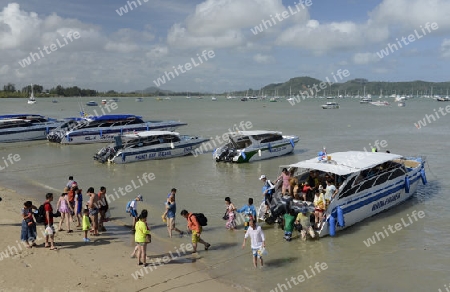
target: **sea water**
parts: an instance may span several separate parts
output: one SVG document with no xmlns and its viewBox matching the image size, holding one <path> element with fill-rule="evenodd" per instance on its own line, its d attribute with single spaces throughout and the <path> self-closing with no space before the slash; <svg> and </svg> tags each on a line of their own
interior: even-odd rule
<svg viewBox="0 0 450 292">
<path fill-rule="evenodd" d="M 141 193 L 145 199 L 138 206 L 149 210 L 149 220 L 154 236 L 161 239 L 159 248 L 169 251 L 184 242 L 190 242 L 190 237 L 168 239 L 166 227 L 161 219 L 167 194 L 173 187 L 177 188 L 177 213 L 184 209 L 193 212 L 203 212 L 208 218 L 208 225 L 201 236 L 213 246 L 206 252 L 199 246 L 200 261 L 204 271 L 242 291 L 281 291 L 305 289 L 319 291 L 437 291 L 450 281 L 448 274 L 450 202 L 447 195 L 450 184 L 449 166 L 450 159 L 446 152 L 449 147 L 449 116 L 441 115 L 433 120 L 429 116 L 426 125 L 419 128 L 415 124 L 447 104 L 428 99 L 407 100 L 406 107 L 399 107 L 394 103 L 389 107 L 378 107 L 361 103 L 356 99 L 339 99 L 340 109 L 320 109 L 325 99 L 307 99 L 293 105 L 286 101 L 277 102 L 228 100 L 224 97 L 197 99 L 173 98 L 169 100 L 158 100 L 149 97 L 138 103 L 134 98 L 120 98 L 116 110 L 110 114 L 136 114 L 150 120 L 180 120 L 189 124 L 178 129 L 179 133 L 213 138 L 224 134 L 240 123 L 251 122 L 253 128 L 246 130 L 277 130 L 289 135 L 297 135 L 301 137 L 293 154 L 268 160 L 239 165 L 214 162 L 211 151 L 201 155 L 119 165 L 97 163 L 91 158 L 105 144 L 79 145 L 62 145 L 41 141 L 0 144 L 0 157 L 21 157 L 0 171 L 0 185 L 15 189 L 42 202 L 46 192 L 60 193 L 71 174 L 85 192 L 91 185 L 97 192 L 100 186 L 106 186 L 108 195 L 131 186 L 110 203 L 112 215 L 118 223 L 130 224 L 131 220 L 125 212 L 125 203 Z M 228 195 L 238 209 L 252 196 L 257 208 L 262 200 L 260 175 L 265 174 L 274 182 L 280 173 L 280 166 L 315 157 L 325 146 L 328 153 L 351 150 L 370 150 L 375 144 L 380 150 L 408 156 L 423 155 L 427 157 L 426 171 L 429 185 L 420 185 L 416 194 L 405 203 L 337 233 L 336 237 L 327 237 L 312 241 L 293 240 L 286 243 L 281 229 L 261 223 L 266 236 L 266 247 L 268 252 L 263 269 L 253 269 L 249 245 L 241 249 L 244 234 L 242 222 L 237 231 L 227 231 L 222 217 L 226 207 L 224 199 Z M 38 98 L 35 105 L 27 105 L 25 99 L 0 99 L 0 114 L 31 113 L 60 118 L 79 115 L 80 105 L 88 101 L 78 98 L 63 98 L 53 104 L 50 99 Z M 392 225 L 399 223 L 414 211 L 422 211 L 426 216 L 367 246 L 368 239 Z M 186 220 L 177 214 L 177 227 L 185 230 Z M 142 177 L 153 173 L 154 179 L 143 182 Z M 124 244 L 130 245 L 131 240 L 125 235 Z M 92 113 L 95 108 L 85 107 L 86 113 Z"/>
</svg>

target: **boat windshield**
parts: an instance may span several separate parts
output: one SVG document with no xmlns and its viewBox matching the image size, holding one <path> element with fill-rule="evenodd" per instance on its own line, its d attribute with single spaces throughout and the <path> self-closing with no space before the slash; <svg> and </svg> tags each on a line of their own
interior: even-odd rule
<svg viewBox="0 0 450 292">
<path fill-rule="evenodd" d="M 261 143 L 267 143 L 277 141 L 279 141 L 283 139 L 283 136 L 280 134 L 264 134 L 260 135 L 254 135 L 253 138 Z"/>
<path fill-rule="evenodd" d="M 252 143 L 249 137 L 250 136 L 243 136 L 231 137 L 230 135 L 230 141 L 236 149 L 242 149 L 250 146 Z"/>
</svg>

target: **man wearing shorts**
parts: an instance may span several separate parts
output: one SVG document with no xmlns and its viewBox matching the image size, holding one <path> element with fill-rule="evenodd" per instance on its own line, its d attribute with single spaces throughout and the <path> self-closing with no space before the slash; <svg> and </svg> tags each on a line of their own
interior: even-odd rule
<svg viewBox="0 0 450 292">
<path fill-rule="evenodd" d="M 205 250 L 208 250 L 211 245 L 203 240 L 201 237 L 202 227 L 198 222 L 196 217 L 191 213 L 190 212 L 189 214 L 187 210 L 182 210 L 181 212 L 181 216 L 185 217 L 187 220 L 188 226 L 187 224 L 188 229 L 192 231 L 192 238 L 193 250 L 192 254 L 197 252 L 197 244 L 198 242 L 202 243 L 205 247 Z"/>
<path fill-rule="evenodd" d="M 256 269 L 257 265 L 257 258 L 261 259 L 260 260 L 261 267 L 263 267 L 263 260 L 261 255 L 259 251 L 263 248 L 265 247 L 265 237 L 261 227 L 256 225 L 255 220 L 251 218 L 249 223 L 251 224 L 245 234 L 244 240 L 241 248 L 245 248 L 246 240 L 249 236 L 251 240 L 251 244 L 253 259 L 253 264 Z"/>
<path fill-rule="evenodd" d="M 53 209 L 51 203 L 52 200 L 53 202 L 53 194 L 51 193 L 47 193 L 46 196 L 46 201 L 44 202 L 45 218 L 45 227 L 46 225 L 45 234 L 45 246 L 46 248 L 50 248 L 50 250 L 54 250 L 58 249 L 54 246 L 54 239 L 55 229 L 53 225 Z M 49 244 L 50 241 L 50 246 Z"/>
<path fill-rule="evenodd" d="M 106 229 L 103 225 L 106 219 L 106 217 L 105 215 L 109 207 L 108 204 L 106 197 L 106 188 L 103 186 L 100 187 L 100 192 L 98 193 L 99 209 L 99 213 L 100 217 L 99 222 L 99 231 L 103 231 L 102 232 L 106 231 Z"/>
<path fill-rule="evenodd" d="M 166 204 L 166 208 L 167 212 L 166 214 L 167 222 L 167 227 L 170 239 L 172 236 L 172 232 L 173 230 L 177 231 L 180 235 L 180 237 L 182 237 L 184 233 L 184 232 L 175 227 L 176 206 L 175 199 L 175 194 L 171 194 L 169 198 L 169 200 Z"/>
</svg>

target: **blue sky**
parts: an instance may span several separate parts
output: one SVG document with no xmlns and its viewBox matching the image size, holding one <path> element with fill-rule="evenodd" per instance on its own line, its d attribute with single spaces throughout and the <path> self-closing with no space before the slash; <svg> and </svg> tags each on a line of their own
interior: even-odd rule
<svg viewBox="0 0 450 292">
<path fill-rule="evenodd" d="M 323 80 L 340 70 L 348 70 L 351 74 L 341 81 L 357 78 L 366 78 L 371 81 L 408 81 L 412 80 L 449 81 L 448 66 L 450 59 L 450 0 L 345 0 L 339 1 L 325 0 L 304 2 L 304 7 L 299 6 L 298 1 L 262 0 L 141 0 L 127 1 L 117 0 L 79 1 L 53 0 L 27 1 L 0 1 L 0 83 L 13 82 L 19 88 L 34 82 L 48 88 L 60 85 L 104 90 L 133 91 L 156 85 L 160 77 L 160 88 L 173 90 L 221 92 L 251 88 L 256 89 L 268 84 L 284 82 L 294 77 L 308 76 Z M 413 34 L 421 37 L 380 57 L 380 53 L 388 44 Z M 197 54 L 213 51 L 215 55 L 194 66 Z M 60 42 L 64 45 L 42 52 L 43 47 Z M 270 14 L 275 18 L 271 27 L 265 28 L 262 21 L 270 21 Z M 76 32 L 78 37 L 63 43 L 65 37 Z M 185 71 L 177 76 L 173 68 L 179 66 Z M 276 19 L 275 14 L 284 12 L 284 18 Z M 428 23 L 426 35 L 421 29 Z M 255 26 L 261 27 L 255 35 Z M 187 62 L 192 68 L 188 71 Z"/>
</svg>

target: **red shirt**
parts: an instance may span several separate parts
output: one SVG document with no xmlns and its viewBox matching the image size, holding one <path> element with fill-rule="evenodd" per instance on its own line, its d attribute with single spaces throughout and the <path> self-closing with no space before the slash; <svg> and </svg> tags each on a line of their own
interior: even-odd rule
<svg viewBox="0 0 450 292">
<path fill-rule="evenodd" d="M 51 203 L 47 202 L 45 202 L 44 205 L 44 210 L 46 211 L 45 216 L 45 225 L 53 225 L 53 209 Z M 47 217 L 47 212 L 49 212 L 49 217 L 50 222 L 48 222 Z"/>
<path fill-rule="evenodd" d="M 69 202 L 73 203 L 74 201 L 75 195 L 75 191 L 71 190 L 68 192 L 68 198 Z"/>
<path fill-rule="evenodd" d="M 311 187 L 308 185 L 304 185 L 302 189 L 302 192 L 305 193 L 307 193 L 310 189 L 311 191 Z"/>
</svg>

